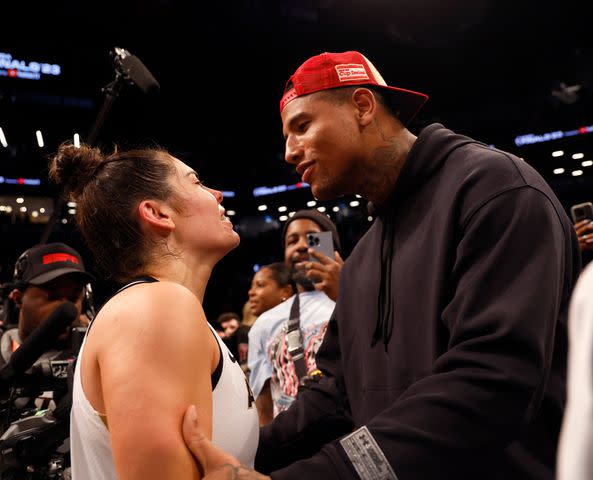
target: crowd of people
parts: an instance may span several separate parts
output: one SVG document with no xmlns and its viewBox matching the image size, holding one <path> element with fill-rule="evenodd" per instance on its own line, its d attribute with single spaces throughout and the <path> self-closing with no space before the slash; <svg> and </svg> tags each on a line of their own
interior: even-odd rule
<svg viewBox="0 0 593 480">
<path fill-rule="evenodd" d="M 284 258 L 260 268 L 253 277 L 243 312 L 224 312 L 216 319 L 207 319 L 201 306 L 213 267 L 241 241 L 224 211 L 222 193 L 202 184 L 198 173 L 163 149 L 117 150 L 107 154 L 92 146 L 63 144 L 50 162 L 50 176 L 67 198 L 77 201 L 77 222 L 101 275 L 109 275 L 122 285 L 90 318 L 76 319 L 87 327 L 73 373 L 70 437 L 72 479 L 138 478 L 275 479 L 538 479 L 584 480 L 593 474 L 591 459 L 593 387 L 590 361 L 593 342 L 589 267 L 581 274 L 584 252 L 593 249 L 593 218 L 574 225 L 548 183 L 522 159 L 433 123 L 414 135 L 409 126 L 428 98 L 424 94 L 388 85 L 365 55 L 352 51 L 314 55 L 299 66 L 288 81 L 279 105 L 287 160 L 321 201 L 355 193 L 368 200 L 375 221 L 345 260 L 336 226 L 316 209 L 299 210 L 285 222 L 281 236 Z M 5 360 L 60 301 L 72 301 L 83 314 L 84 285 L 91 280 L 79 254 L 64 244 L 45 244 L 28 249 L 18 261 L 11 300 L 20 313 L 1 349 Z M 319 254 L 307 241 L 308 234 L 332 232 L 334 257 Z M 546 232 L 533 242 L 533 231 Z"/>
</svg>

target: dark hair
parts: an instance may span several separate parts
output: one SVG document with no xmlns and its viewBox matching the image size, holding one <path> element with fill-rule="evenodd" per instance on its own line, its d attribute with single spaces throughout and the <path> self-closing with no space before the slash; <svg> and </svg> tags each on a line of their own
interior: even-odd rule
<svg viewBox="0 0 593 480">
<path fill-rule="evenodd" d="M 77 222 L 87 244 L 96 260 L 98 268 L 108 277 L 112 276 L 119 281 L 124 281 L 142 273 L 150 257 L 152 241 L 144 236 L 140 229 L 136 208 L 141 201 L 147 198 L 166 200 L 173 196 L 172 189 L 167 180 L 175 171 L 168 152 L 159 148 L 149 148 L 120 151 L 116 147 L 111 154 L 105 155 L 97 148 L 82 144 L 79 148 L 69 143 L 63 143 L 50 161 L 49 176 L 62 190 L 63 195 L 77 203 Z"/>
<path fill-rule="evenodd" d="M 281 288 L 290 285 L 295 292 L 296 290 L 296 286 L 293 277 L 291 268 L 283 262 L 275 262 L 270 264 L 262 266 L 259 270 L 265 269 L 269 270 L 272 278 Z"/>
<path fill-rule="evenodd" d="M 288 225 L 293 221 L 300 219 L 308 219 L 316 223 L 322 231 L 327 231 L 332 233 L 334 247 L 341 255 L 341 244 L 336 225 L 331 220 L 326 214 L 322 213 L 315 209 L 303 209 L 298 211 L 285 222 L 281 235 L 282 246 L 283 252 L 285 249 L 285 242 Z"/>
<path fill-rule="evenodd" d="M 236 319 L 240 324 L 241 322 L 240 316 L 237 313 L 233 312 L 225 312 L 221 314 L 217 318 L 216 322 L 220 325 L 231 320 Z"/>
</svg>

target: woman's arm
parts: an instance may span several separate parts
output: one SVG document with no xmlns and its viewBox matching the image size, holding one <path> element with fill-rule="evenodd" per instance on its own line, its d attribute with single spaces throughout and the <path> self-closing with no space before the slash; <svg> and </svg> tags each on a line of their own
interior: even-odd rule
<svg viewBox="0 0 593 480">
<path fill-rule="evenodd" d="M 98 360 L 115 466 L 121 480 L 130 479 L 199 478 L 198 469 L 182 438 L 181 423 L 186 406 L 192 403 L 199 405 L 199 420 L 207 437 L 211 438 L 212 392 L 210 375 L 218 355 L 214 338 L 207 324 L 203 309 L 195 296 L 181 285 L 165 282 L 141 285 L 123 293 L 109 313 L 114 317 L 111 323 L 114 328 L 111 337 L 98 354 Z"/>
</svg>

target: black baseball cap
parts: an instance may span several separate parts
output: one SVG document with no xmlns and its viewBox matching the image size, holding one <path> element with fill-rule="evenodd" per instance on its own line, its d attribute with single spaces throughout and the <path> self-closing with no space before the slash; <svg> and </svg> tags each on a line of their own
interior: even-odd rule
<svg viewBox="0 0 593 480">
<path fill-rule="evenodd" d="M 93 281 L 94 277 L 88 273 L 85 269 L 83 260 L 80 254 L 74 249 L 63 243 L 50 243 L 37 245 L 23 252 L 15 264 L 13 282 L 18 285 L 41 285 L 66 274 L 74 273 L 80 275 L 84 282 Z"/>
</svg>

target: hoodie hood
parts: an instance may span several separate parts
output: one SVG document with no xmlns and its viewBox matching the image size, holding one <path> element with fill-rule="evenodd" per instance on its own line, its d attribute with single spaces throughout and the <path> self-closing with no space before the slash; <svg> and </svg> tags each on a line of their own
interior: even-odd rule
<svg viewBox="0 0 593 480">
<path fill-rule="evenodd" d="M 472 139 L 455 133 L 447 129 L 441 124 L 435 123 L 424 128 L 418 136 L 410 151 L 398 178 L 394 189 L 382 205 L 376 205 L 369 201 L 368 208 L 370 213 L 381 218 L 382 224 L 380 256 L 381 254 L 380 281 L 380 286 L 377 299 L 377 321 L 371 346 L 382 340 L 386 351 L 393 331 L 394 300 L 391 295 L 394 290 L 392 283 L 392 263 L 394 255 L 394 225 L 393 216 L 397 211 L 396 204 L 410 193 L 414 191 L 437 171 L 441 168 L 448 156 L 456 149 L 469 143 L 479 143 Z"/>
</svg>

